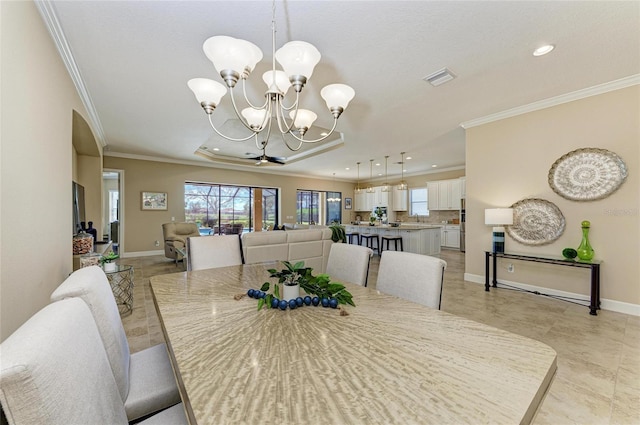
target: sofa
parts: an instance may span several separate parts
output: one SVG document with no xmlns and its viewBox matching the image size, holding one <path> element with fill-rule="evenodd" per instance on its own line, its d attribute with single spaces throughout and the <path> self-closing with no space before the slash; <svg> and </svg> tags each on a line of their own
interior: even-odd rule
<svg viewBox="0 0 640 425">
<path fill-rule="evenodd" d="M 180 222 L 171 222 L 162 224 L 163 231 L 165 256 L 176 261 L 182 260 L 183 257 L 178 250 L 180 249 L 184 249 L 186 245 L 186 239 L 189 237 L 196 237 L 200 236 L 198 225 L 196 223 Z"/>
<path fill-rule="evenodd" d="M 306 267 L 312 267 L 315 273 L 325 273 L 329 254 L 333 242 L 331 238 L 332 234 L 331 229 L 327 228 L 256 232 L 242 234 L 242 247 L 245 264 L 249 264 L 273 261 L 288 261 L 293 263 L 304 261 Z"/>
</svg>

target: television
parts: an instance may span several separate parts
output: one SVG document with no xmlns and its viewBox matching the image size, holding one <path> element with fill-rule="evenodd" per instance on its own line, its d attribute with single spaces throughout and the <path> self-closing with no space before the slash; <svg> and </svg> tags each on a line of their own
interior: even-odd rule
<svg viewBox="0 0 640 425">
<path fill-rule="evenodd" d="M 72 182 L 73 218 L 73 235 L 77 234 L 82 228 L 81 223 L 86 222 L 85 217 L 85 206 L 84 187 L 76 182 Z"/>
</svg>

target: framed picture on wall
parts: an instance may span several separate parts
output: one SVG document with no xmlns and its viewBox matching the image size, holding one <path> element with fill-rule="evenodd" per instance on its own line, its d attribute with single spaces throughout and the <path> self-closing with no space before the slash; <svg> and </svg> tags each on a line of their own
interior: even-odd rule
<svg viewBox="0 0 640 425">
<path fill-rule="evenodd" d="M 143 191 L 141 196 L 141 200 L 142 210 L 167 210 L 167 193 L 163 192 L 149 192 Z"/>
<path fill-rule="evenodd" d="M 345 209 L 349 210 L 352 209 L 352 198 L 345 198 L 345 202 L 344 205 Z"/>
</svg>

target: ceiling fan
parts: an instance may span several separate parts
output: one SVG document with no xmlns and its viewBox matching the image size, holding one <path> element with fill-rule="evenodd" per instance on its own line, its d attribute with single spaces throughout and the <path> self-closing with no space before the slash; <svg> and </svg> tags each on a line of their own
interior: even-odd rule
<svg viewBox="0 0 640 425">
<path fill-rule="evenodd" d="M 275 157 L 266 155 L 266 146 L 263 146 L 262 152 L 263 151 L 262 155 L 252 156 L 246 158 L 248 159 L 256 161 L 255 165 L 258 166 L 270 163 L 280 165 L 285 165 L 285 158 L 281 157 Z"/>
</svg>

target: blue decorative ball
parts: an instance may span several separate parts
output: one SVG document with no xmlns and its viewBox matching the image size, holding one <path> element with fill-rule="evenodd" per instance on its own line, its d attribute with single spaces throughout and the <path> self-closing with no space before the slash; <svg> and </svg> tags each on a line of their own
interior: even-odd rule
<svg viewBox="0 0 640 425">
<path fill-rule="evenodd" d="M 279 306 L 280 300 L 277 298 L 273 297 L 271 301 L 271 307 L 273 308 L 277 308 Z"/>
<path fill-rule="evenodd" d="M 304 298 L 304 302 L 307 306 L 311 305 L 312 301 L 311 297 L 309 296 L 305 296 Z"/>
<path fill-rule="evenodd" d="M 253 289 L 249 289 L 247 292 L 247 296 L 251 297 L 252 299 L 254 296 L 255 290 Z"/>
<path fill-rule="evenodd" d="M 282 310 L 286 310 L 288 306 L 288 302 L 285 300 L 280 300 L 279 303 L 279 308 Z"/>
<path fill-rule="evenodd" d="M 338 303 L 337 299 L 333 298 L 332 297 L 329 301 L 329 306 L 332 308 L 337 308 L 338 304 Z"/>
<path fill-rule="evenodd" d="M 295 309 L 297 306 L 296 300 L 294 299 L 290 299 L 288 305 L 289 303 L 289 308 L 291 309 Z"/>
<path fill-rule="evenodd" d="M 321 302 L 323 307 L 328 307 L 329 305 L 329 299 L 327 298 L 322 298 Z"/>
<path fill-rule="evenodd" d="M 260 290 L 259 298 L 265 298 L 267 294 L 265 293 L 267 292 L 261 291 Z"/>
<path fill-rule="evenodd" d="M 314 306 L 318 306 L 320 302 L 320 301 L 319 297 L 313 297 L 311 301 Z"/>
<path fill-rule="evenodd" d="M 303 306 L 304 302 L 303 298 L 299 297 L 297 297 L 295 301 L 296 301 L 296 304 L 298 307 Z"/>
</svg>

